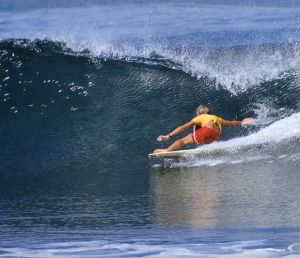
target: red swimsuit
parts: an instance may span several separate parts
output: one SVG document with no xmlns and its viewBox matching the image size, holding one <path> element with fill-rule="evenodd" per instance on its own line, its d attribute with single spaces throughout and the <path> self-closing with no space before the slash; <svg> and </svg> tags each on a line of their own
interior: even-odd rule
<svg viewBox="0 0 300 258">
<path fill-rule="evenodd" d="M 198 144 L 202 143 L 207 144 L 211 143 L 219 139 L 220 135 L 220 133 L 210 128 L 204 127 L 205 128 L 201 128 L 193 132 L 192 136 L 194 143 Z"/>
</svg>

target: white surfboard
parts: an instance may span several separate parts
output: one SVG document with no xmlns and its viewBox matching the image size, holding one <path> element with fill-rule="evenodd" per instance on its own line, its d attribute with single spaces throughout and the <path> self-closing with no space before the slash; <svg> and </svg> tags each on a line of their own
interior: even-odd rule
<svg viewBox="0 0 300 258">
<path fill-rule="evenodd" d="M 190 149 L 188 150 L 183 150 L 173 151 L 157 153 L 153 153 L 149 154 L 149 157 L 152 158 L 179 158 L 186 155 L 190 154 L 194 154 L 198 152 L 194 149 Z"/>
<path fill-rule="evenodd" d="M 239 146 L 230 146 L 225 147 L 219 144 L 214 147 L 216 148 L 207 149 L 197 148 L 193 149 L 181 150 L 165 152 L 157 153 L 153 153 L 149 154 L 149 158 L 160 158 L 162 159 L 167 158 L 174 159 L 185 158 L 185 156 L 189 156 L 190 155 L 203 157 L 208 158 L 218 157 L 223 156 L 230 155 L 234 155 L 238 153 L 248 153 L 256 150 L 260 150 L 263 146 L 262 144 L 251 144 L 244 146 L 245 145 Z"/>
</svg>

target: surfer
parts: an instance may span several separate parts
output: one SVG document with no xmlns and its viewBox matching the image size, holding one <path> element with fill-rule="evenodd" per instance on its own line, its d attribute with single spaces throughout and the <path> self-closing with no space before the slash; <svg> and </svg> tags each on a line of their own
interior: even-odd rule
<svg viewBox="0 0 300 258">
<path fill-rule="evenodd" d="M 254 119 L 250 118 L 246 118 L 241 121 L 228 121 L 221 118 L 215 115 L 208 114 L 209 110 L 206 106 L 200 105 L 195 112 L 197 116 L 187 123 L 178 127 L 167 135 L 160 135 L 157 139 L 160 143 L 161 141 L 165 142 L 169 140 L 180 133 L 189 128 L 194 127 L 194 132 L 174 142 L 172 145 L 165 149 L 157 149 L 153 152 L 156 153 L 171 151 L 178 149 L 187 144 L 202 144 L 208 144 L 218 140 L 220 138 L 221 128 L 223 126 L 231 126 L 250 125 L 254 125 Z"/>
</svg>

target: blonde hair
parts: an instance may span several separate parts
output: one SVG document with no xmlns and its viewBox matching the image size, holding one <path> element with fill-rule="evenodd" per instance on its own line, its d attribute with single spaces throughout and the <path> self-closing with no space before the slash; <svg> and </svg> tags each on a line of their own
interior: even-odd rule
<svg viewBox="0 0 300 258">
<path fill-rule="evenodd" d="M 199 105 L 196 110 L 196 115 L 199 115 L 205 113 L 203 114 L 207 114 L 209 112 L 209 108 L 203 105 Z"/>
</svg>

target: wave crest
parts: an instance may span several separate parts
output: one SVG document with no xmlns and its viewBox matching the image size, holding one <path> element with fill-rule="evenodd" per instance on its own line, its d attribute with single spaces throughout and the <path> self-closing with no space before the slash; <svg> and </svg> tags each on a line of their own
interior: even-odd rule
<svg viewBox="0 0 300 258">
<path fill-rule="evenodd" d="M 216 87 L 220 87 L 235 95 L 244 92 L 254 86 L 268 81 L 285 78 L 291 75 L 296 75 L 295 71 L 300 70 L 300 49 L 298 43 L 284 44 L 269 44 L 257 46 L 249 46 L 225 48 L 204 48 L 200 47 L 192 48 L 188 48 L 182 47 L 174 49 L 160 44 L 147 44 L 142 47 L 134 47 L 130 45 L 122 44 L 124 45 L 100 44 L 96 42 L 88 42 L 85 44 L 80 44 L 73 42 L 56 42 L 49 40 L 38 40 L 34 41 L 26 40 L 17 40 L 13 40 L 2 42 L 2 44 L 12 43 L 15 46 L 20 46 L 39 51 L 44 50 L 75 55 L 88 55 L 95 62 L 99 62 L 99 58 L 105 60 L 110 59 L 166 66 L 172 69 L 177 69 L 196 77 L 199 79 L 206 78 L 215 83 Z"/>
</svg>

